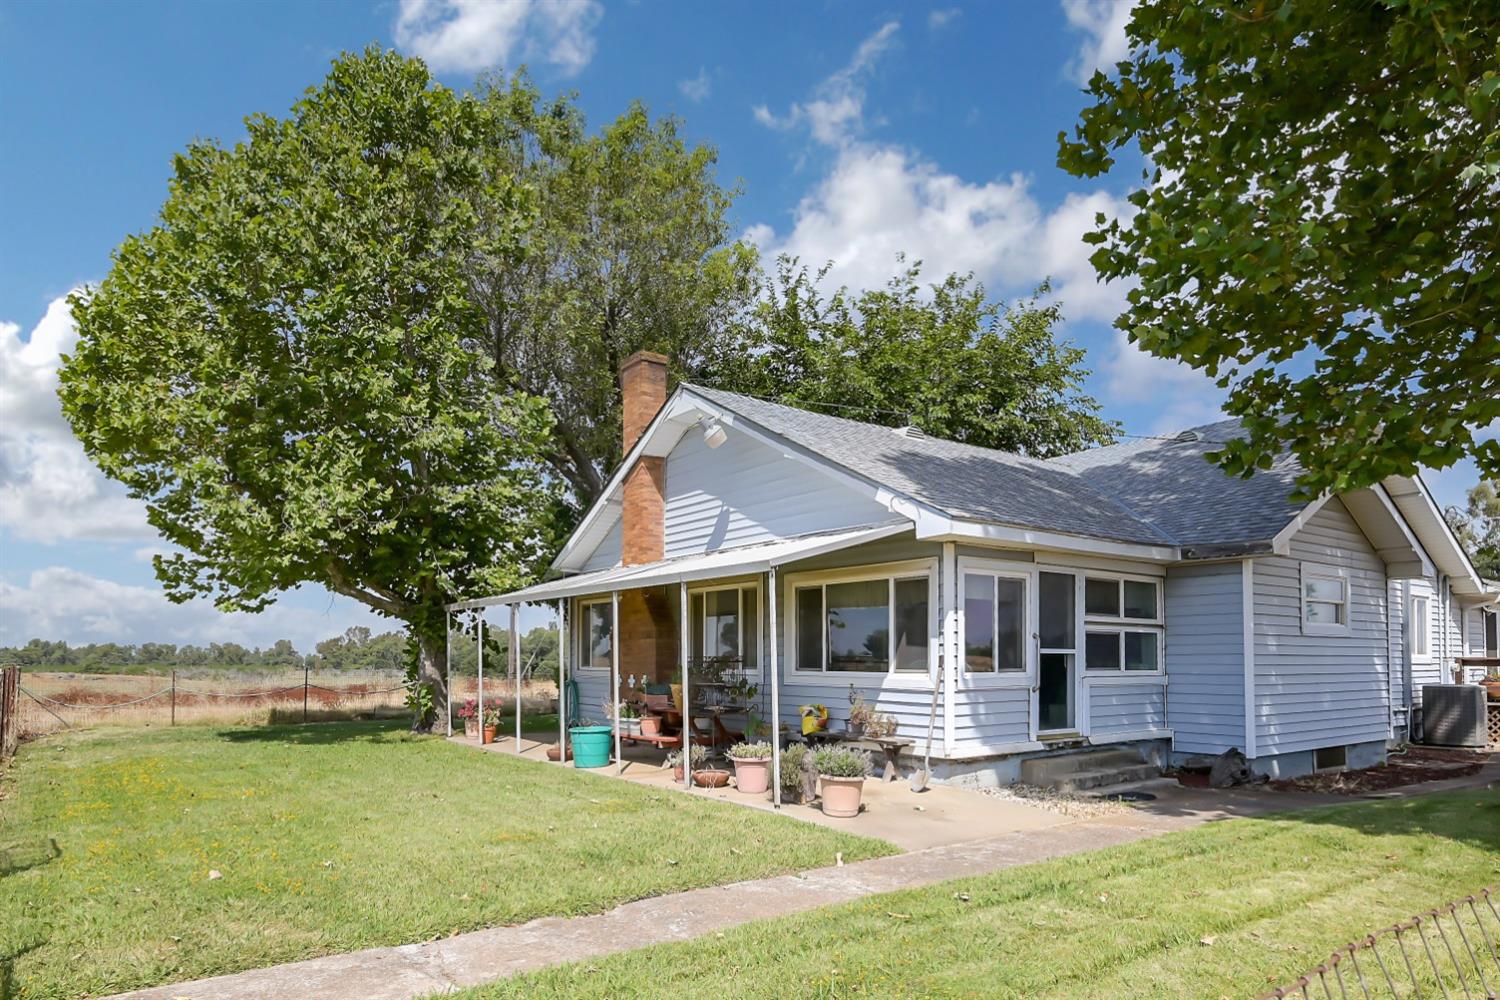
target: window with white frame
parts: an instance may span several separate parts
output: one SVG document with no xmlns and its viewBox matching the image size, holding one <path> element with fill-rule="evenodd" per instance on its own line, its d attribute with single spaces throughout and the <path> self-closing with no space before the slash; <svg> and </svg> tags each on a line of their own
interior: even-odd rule
<svg viewBox="0 0 1500 1000">
<path fill-rule="evenodd" d="M 1430 658 L 1430 602 L 1426 596 L 1414 596 L 1412 600 L 1410 643 L 1412 658 L 1425 660 Z"/>
<path fill-rule="evenodd" d="M 1085 621 L 1084 662 L 1086 671 L 1093 673 L 1129 672 L 1160 672 L 1163 646 L 1161 584 L 1159 580 L 1090 573 L 1084 579 L 1084 607 Z M 1139 622 L 1141 627 L 1129 627 Z"/>
<path fill-rule="evenodd" d="M 613 608 L 611 599 L 579 601 L 575 641 L 575 666 L 584 669 L 610 669 L 612 665 L 613 649 Z"/>
<path fill-rule="evenodd" d="M 1027 580 L 1023 575 L 967 570 L 963 575 L 964 639 L 963 668 L 970 674 L 1023 673 L 1027 668 L 1026 656 Z"/>
<path fill-rule="evenodd" d="M 715 663 L 739 669 L 756 670 L 760 667 L 761 627 L 759 591 L 754 584 L 714 588 L 691 592 L 689 596 L 691 656 L 696 664 Z"/>
<path fill-rule="evenodd" d="M 1303 632 L 1309 634 L 1347 634 L 1349 629 L 1349 595 L 1347 578 L 1338 568 L 1301 563 L 1301 572 Z"/>
<path fill-rule="evenodd" d="M 931 573 L 919 572 L 841 577 L 794 584 L 792 600 L 795 668 L 800 673 L 913 673 L 929 671 Z"/>
</svg>

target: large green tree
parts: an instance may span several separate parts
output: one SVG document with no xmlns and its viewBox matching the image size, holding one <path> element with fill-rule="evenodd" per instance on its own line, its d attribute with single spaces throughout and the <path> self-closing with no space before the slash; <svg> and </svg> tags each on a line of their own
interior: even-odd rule
<svg viewBox="0 0 1500 1000">
<path fill-rule="evenodd" d="M 477 94 L 502 141 L 494 154 L 538 194 L 538 223 L 528 234 L 526 256 L 476 257 L 470 265 L 476 299 L 487 319 L 486 347 L 495 361 L 497 378 L 547 400 L 556 419 L 548 458 L 553 472 L 566 483 L 574 512 L 594 502 L 621 456 L 618 364 L 638 349 L 658 350 L 673 359 L 679 373 L 697 371 L 729 330 L 728 321 L 747 306 L 757 261 L 752 249 L 731 239 L 727 214 L 734 193 L 717 182 L 715 149 L 683 142 L 674 118 L 654 119 L 637 103 L 592 135 L 572 98 L 544 101 L 523 74 L 510 80 L 482 80 Z"/>
<path fill-rule="evenodd" d="M 1446 512 L 1447 520 L 1466 550 L 1479 574 L 1486 579 L 1500 580 L 1500 479 L 1491 479 L 1477 484 L 1467 490 L 1465 508 L 1450 507 Z"/>
<path fill-rule="evenodd" d="M 1043 285 L 1036 297 L 1009 305 L 991 300 L 975 277 L 950 274 L 931 286 L 922 283 L 920 265 L 903 263 L 884 288 L 852 292 L 845 288 L 822 291 L 828 268 L 814 274 L 794 259 L 782 258 L 764 284 L 755 306 L 737 321 L 735 337 L 711 345 L 723 353 L 703 359 L 701 377 L 721 387 L 876 423 L 914 425 L 934 436 L 1046 458 L 1113 440 L 1117 426 L 1099 416 L 1099 404 L 1082 391 L 1084 351 L 1055 337 L 1062 306 L 1040 300 L 1049 290 Z"/>
<path fill-rule="evenodd" d="M 443 696 L 444 602 L 524 584 L 550 548 L 558 490 L 544 463 L 553 423 L 545 401 L 498 374 L 483 344 L 487 321 L 471 295 L 469 267 L 475 262 L 519 259 L 535 212 L 524 185 L 490 154 L 502 139 L 484 103 L 434 84 L 421 63 L 374 49 L 336 60 L 327 79 L 283 118 L 250 117 L 247 138 L 231 148 L 199 141 L 177 158 L 169 196 L 154 227 L 123 242 L 103 283 L 73 299 L 80 340 L 60 375 L 64 410 L 92 459 L 146 503 L 149 520 L 180 552 L 155 558 L 156 572 L 174 601 L 210 595 L 221 608 L 259 610 L 288 588 L 315 582 L 406 623 L 419 651 L 416 668 L 426 694 L 415 724 L 429 728 Z"/>
<path fill-rule="evenodd" d="M 1492 0 L 1334 0 L 1326 3 L 1142 0 L 1128 22 L 1133 54 L 1111 75 L 1096 73 L 1086 88 L 1093 99 L 1070 137 L 1060 134 L 1059 164 L 1080 177 L 1108 174 L 1121 150 L 1132 148 L 1146 159 L 1145 186 L 1128 197 L 1135 210 L 1127 219 L 1099 219 L 1093 262 L 1101 278 L 1136 282 L 1118 324 L 1145 350 L 1204 370 L 1231 390 L 1226 407 L 1249 426 L 1248 439 L 1231 443 L 1217 458 L 1231 472 L 1247 474 L 1289 446 L 1306 466 L 1305 492 L 1349 489 L 1426 466 L 1444 467 L 1471 453 L 1487 476 L 1500 475 L 1500 443 L 1476 433 L 1500 418 L 1500 6 Z"/>
</svg>

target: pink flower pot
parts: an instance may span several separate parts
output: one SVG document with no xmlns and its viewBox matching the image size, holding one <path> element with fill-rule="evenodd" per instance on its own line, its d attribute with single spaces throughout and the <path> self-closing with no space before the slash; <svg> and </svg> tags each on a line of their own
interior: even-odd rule
<svg viewBox="0 0 1500 1000">
<path fill-rule="evenodd" d="M 826 816 L 840 818 L 855 818 L 860 812 L 864 777 L 851 778 L 820 775 L 822 810 Z"/>
<path fill-rule="evenodd" d="M 768 792 L 771 772 L 771 760 L 766 758 L 743 758 L 731 757 L 735 770 L 736 787 L 741 793 L 758 795 Z"/>
<path fill-rule="evenodd" d="M 660 716 L 642 716 L 639 720 L 640 734 L 647 736 L 657 736 L 661 735 L 662 727 L 662 720 Z"/>
</svg>

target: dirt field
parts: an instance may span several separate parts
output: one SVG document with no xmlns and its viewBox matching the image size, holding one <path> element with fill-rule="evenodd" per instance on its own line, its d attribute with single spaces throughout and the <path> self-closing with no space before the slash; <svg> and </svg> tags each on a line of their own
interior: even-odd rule
<svg viewBox="0 0 1500 1000">
<path fill-rule="evenodd" d="M 219 671 L 178 672 L 174 694 L 171 676 L 23 672 L 20 711 L 22 738 L 72 728 L 104 726 L 162 726 L 175 724 L 254 725 L 303 721 L 304 679 L 302 672 L 266 674 Z M 307 677 L 306 694 L 307 719 L 314 722 L 404 715 L 404 677 L 399 674 L 314 673 Z M 523 691 L 523 705 L 527 711 L 544 710 L 556 694 L 552 682 L 530 682 Z M 454 703 L 475 696 L 477 683 L 474 678 L 455 678 Z M 491 686 L 490 699 L 510 695 L 508 688 L 496 693 Z"/>
</svg>

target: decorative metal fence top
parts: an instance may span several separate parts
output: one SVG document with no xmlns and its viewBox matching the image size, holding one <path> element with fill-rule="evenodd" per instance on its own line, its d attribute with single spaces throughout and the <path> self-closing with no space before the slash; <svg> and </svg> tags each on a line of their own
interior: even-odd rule
<svg viewBox="0 0 1500 1000">
<path fill-rule="evenodd" d="M 1329 959 L 1290 983 L 1262 996 L 1261 1000 L 1295 997 L 1304 1000 L 1347 1000 L 1352 997 L 1374 1000 L 1389 998 L 1496 999 L 1500 986 L 1500 910 L 1496 907 L 1500 886 L 1493 886 L 1377 931 L 1334 952 Z"/>
</svg>

